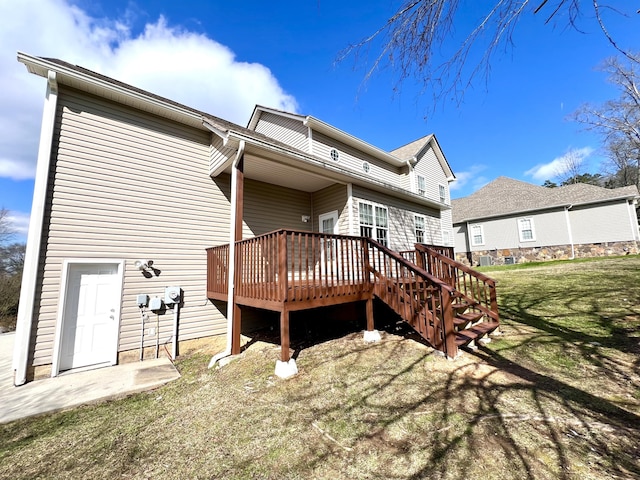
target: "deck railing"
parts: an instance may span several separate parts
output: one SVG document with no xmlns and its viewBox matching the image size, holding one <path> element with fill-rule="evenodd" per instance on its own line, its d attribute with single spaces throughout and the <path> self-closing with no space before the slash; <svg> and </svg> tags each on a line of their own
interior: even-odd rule
<svg viewBox="0 0 640 480">
<path fill-rule="evenodd" d="M 281 230 L 236 242 L 235 292 L 237 296 L 270 302 L 288 302 L 305 301 L 336 296 L 355 295 L 361 292 L 364 285 L 370 283 L 369 275 L 365 272 L 363 238 L 287 230 Z M 218 299 L 227 293 L 229 250 L 228 245 L 207 248 L 208 269 L 207 286 L 208 294 L 217 294 Z"/>
<path fill-rule="evenodd" d="M 235 297 L 254 306 L 265 307 L 274 303 L 288 302 L 288 308 L 319 306 L 344 299 L 364 298 L 373 293 L 385 302 L 436 348 L 453 357 L 457 351 L 453 321 L 453 287 L 399 254 L 369 238 L 284 230 L 280 230 L 235 243 Z M 228 288 L 229 246 L 207 248 L 207 288 L 210 298 L 225 300 Z"/>
<path fill-rule="evenodd" d="M 228 267 L 229 263 L 229 244 L 206 248 L 207 254 L 207 292 L 209 298 L 225 299 L 228 292 L 229 276 L 228 278 L 229 271 Z"/>
<path fill-rule="evenodd" d="M 460 263 L 447 256 L 440 253 L 434 249 L 420 244 L 416 244 L 417 264 L 434 276 L 442 280 L 455 290 L 457 295 L 474 309 L 479 310 L 498 323 L 499 319 L 495 280 Z"/>
</svg>

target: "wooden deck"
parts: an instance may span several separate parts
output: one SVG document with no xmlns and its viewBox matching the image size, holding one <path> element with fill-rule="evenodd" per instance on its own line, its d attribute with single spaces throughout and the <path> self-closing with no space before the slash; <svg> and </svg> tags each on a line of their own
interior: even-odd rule
<svg viewBox="0 0 640 480">
<path fill-rule="evenodd" d="M 367 330 L 373 330 L 373 296 L 385 302 L 432 345 L 450 357 L 456 357 L 458 347 L 497 328 L 498 320 L 494 281 L 448 258 L 453 252 L 445 247 L 439 250 L 417 245 L 415 251 L 396 253 L 369 238 L 334 235 L 286 230 L 279 230 L 254 238 L 236 242 L 233 269 L 229 263 L 232 250 L 228 244 L 207 249 L 207 292 L 209 298 L 229 302 L 229 285 L 233 286 L 231 298 L 234 309 L 233 353 L 239 353 L 241 306 L 248 306 L 280 312 L 282 352 L 281 360 L 289 361 L 289 312 L 358 301 L 366 301 Z M 491 322 L 478 328 L 479 316 Z"/>
</svg>

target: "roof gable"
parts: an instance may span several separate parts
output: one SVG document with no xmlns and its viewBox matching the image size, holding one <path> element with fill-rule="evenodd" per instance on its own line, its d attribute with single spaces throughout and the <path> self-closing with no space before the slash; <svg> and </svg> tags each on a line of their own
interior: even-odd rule
<svg viewBox="0 0 640 480">
<path fill-rule="evenodd" d="M 451 181 L 455 179 L 453 172 L 440 147 L 435 135 L 433 134 L 429 134 L 391 151 L 391 154 L 405 161 L 408 161 L 412 163 L 419 161 L 424 153 L 431 147 L 432 147 L 439 162 L 448 180 Z"/>
</svg>

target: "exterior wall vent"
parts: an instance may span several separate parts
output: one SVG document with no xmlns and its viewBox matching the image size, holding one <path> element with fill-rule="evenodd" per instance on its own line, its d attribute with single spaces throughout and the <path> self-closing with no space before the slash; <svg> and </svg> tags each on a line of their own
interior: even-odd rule
<svg viewBox="0 0 640 480">
<path fill-rule="evenodd" d="M 369 163 L 365 161 L 362 165 L 362 168 L 365 173 L 369 173 L 370 169 L 370 165 Z"/>
<path fill-rule="evenodd" d="M 338 150 L 334 149 L 331 149 L 330 154 L 331 159 L 336 162 L 340 161 L 339 160 L 339 154 Z"/>
<path fill-rule="evenodd" d="M 490 266 L 493 264 L 493 260 L 491 256 L 487 255 L 484 255 L 479 257 L 480 265 L 481 267 Z"/>
<path fill-rule="evenodd" d="M 513 256 L 506 256 L 505 255 L 504 260 L 505 265 L 511 265 L 515 264 L 515 257 Z"/>
</svg>

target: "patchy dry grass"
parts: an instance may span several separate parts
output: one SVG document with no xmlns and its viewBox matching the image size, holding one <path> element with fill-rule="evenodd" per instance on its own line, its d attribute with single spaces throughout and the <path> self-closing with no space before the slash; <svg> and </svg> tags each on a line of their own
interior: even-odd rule
<svg viewBox="0 0 640 480">
<path fill-rule="evenodd" d="M 194 352 L 178 362 L 183 378 L 156 391 L 102 404 L 0 426 L 0 478 L 132 478 L 319 479 L 328 478 L 432 479 L 581 479 L 640 478 L 640 257 L 555 265 L 524 269 L 489 272 L 498 279 L 504 335 L 474 353 L 466 353 L 453 362 L 441 358 L 403 329 L 388 327 L 380 344 L 363 345 L 360 333 L 351 333 L 303 348 L 296 353 L 300 374 L 286 382 L 272 377 L 278 347 L 264 342 L 253 343 L 238 360 L 217 371 L 205 369 L 212 352 Z"/>
</svg>

